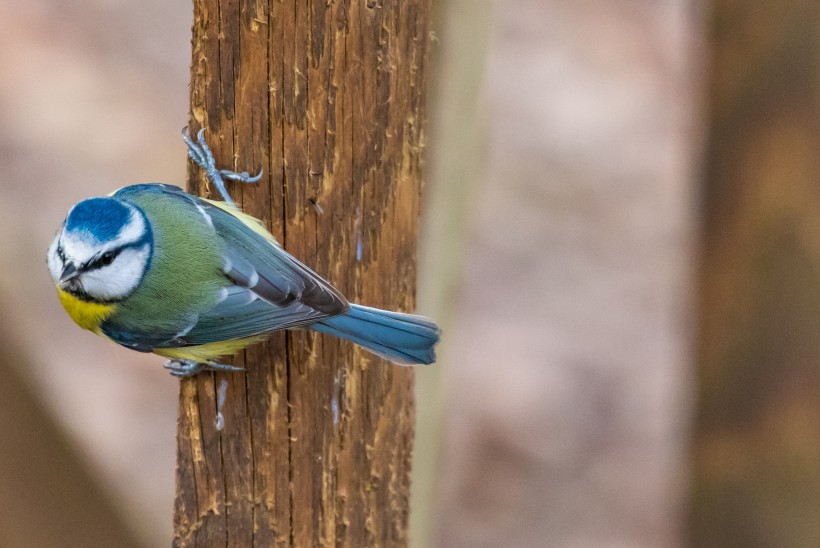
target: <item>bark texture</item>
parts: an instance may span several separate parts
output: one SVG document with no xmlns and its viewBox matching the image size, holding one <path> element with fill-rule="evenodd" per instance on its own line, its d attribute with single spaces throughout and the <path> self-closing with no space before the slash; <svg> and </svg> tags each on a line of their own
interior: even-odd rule
<svg viewBox="0 0 820 548">
<path fill-rule="evenodd" d="M 698 411 L 694 441 L 690 541 L 692 546 L 790 547 L 795 546 L 820 546 L 820 366 L 820 275 L 820 194 L 817 189 L 820 178 L 820 87 L 818 55 L 820 3 L 798 0 L 783 2 L 766 1 L 753 6 L 732 1 L 716 1 L 713 23 L 711 122 L 705 189 Z"/>
<path fill-rule="evenodd" d="M 352 302 L 399 310 L 413 310 L 415 293 L 416 226 L 421 184 L 420 161 L 430 3 L 426 0 L 297 1 L 195 0 L 191 85 L 192 133 L 202 126 L 221 167 L 253 172 L 263 167 L 264 179 L 255 185 L 229 185 L 232 195 L 245 211 L 263 220 L 288 251 L 335 284 Z M 301 331 L 277 334 L 232 360 L 246 366 L 246 374 L 202 374 L 181 383 L 178 436 L 177 492 L 174 521 L 176 546 L 393 546 L 406 544 L 410 464 L 413 433 L 412 370 L 391 365 L 346 342 Z M 224 378 L 228 383 L 224 410 L 224 431 L 215 429 L 218 387 Z M 190 189 L 206 197 L 212 193 L 198 169 L 189 170 Z"/>
</svg>

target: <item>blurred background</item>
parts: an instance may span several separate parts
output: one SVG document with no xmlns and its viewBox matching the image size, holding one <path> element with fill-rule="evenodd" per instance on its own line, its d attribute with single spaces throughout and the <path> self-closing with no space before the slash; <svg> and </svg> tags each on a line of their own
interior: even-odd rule
<svg viewBox="0 0 820 548">
<path fill-rule="evenodd" d="M 435 2 L 434 55 L 418 307 L 441 321 L 445 333 L 439 365 L 417 372 L 418 414 L 411 533 L 415 547 L 527 547 L 820 546 L 820 46 L 820 4 L 806 0 L 747 2 L 733 0 L 444 0 Z M 45 250 L 69 207 L 80 199 L 146 180 L 183 184 L 186 152 L 178 133 L 188 118 L 191 5 L 187 2 L 88 0 L 66 4 L 55 0 L 4 0 L 0 13 L 0 414 L 0 546 L 167 546 L 171 531 L 178 384 L 161 368 L 162 359 L 122 350 L 76 328 L 58 305 L 45 264 Z"/>
</svg>

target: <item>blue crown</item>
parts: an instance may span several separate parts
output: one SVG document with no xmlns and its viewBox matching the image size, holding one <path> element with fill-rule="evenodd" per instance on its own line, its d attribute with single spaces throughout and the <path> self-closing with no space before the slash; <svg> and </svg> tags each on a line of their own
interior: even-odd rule
<svg viewBox="0 0 820 548">
<path fill-rule="evenodd" d="M 125 204 L 113 198 L 91 198 L 78 203 L 70 212 L 66 220 L 66 230 L 87 232 L 96 239 L 101 242 L 112 240 L 116 238 L 128 223 L 131 217 L 131 211 Z"/>
</svg>

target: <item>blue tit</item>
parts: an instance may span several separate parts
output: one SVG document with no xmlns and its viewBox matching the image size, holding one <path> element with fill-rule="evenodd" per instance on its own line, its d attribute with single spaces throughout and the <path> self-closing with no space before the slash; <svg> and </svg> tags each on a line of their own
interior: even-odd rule
<svg viewBox="0 0 820 548">
<path fill-rule="evenodd" d="M 191 376 L 203 370 L 242 370 L 216 361 L 261 339 L 267 333 L 283 329 L 305 328 L 347 339 L 401 366 L 433 363 L 440 332 L 436 324 L 427 318 L 350 304 L 337 289 L 284 250 L 259 221 L 235 208 L 224 188 L 224 179 L 251 182 L 259 178 L 217 169 L 201 130 L 196 143 L 184 133 L 191 157 L 203 167 L 226 201 L 213 201 L 190 195 L 178 187 L 162 184 L 141 184 L 125 187 L 108 196 L 82 200 L 71 209 L 48 251 L 48 264 L 60 301 L 71 318 L 81 327 L 128 348 L 170 358 L 166 366 L 174 376 Z"/>
</svg>

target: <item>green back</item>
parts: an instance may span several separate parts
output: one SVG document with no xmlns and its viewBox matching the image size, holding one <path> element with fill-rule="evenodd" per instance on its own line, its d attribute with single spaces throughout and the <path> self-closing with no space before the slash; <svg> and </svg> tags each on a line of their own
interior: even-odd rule
<svg viewBox="0 0 820 548">
<path fill-rule="evenodd" d="M 204 201 L 170 185 L 144 184 L 122 188 L 113 195 L 140 207 L 145 214 L 154 233 L 154 254 L 146 275 L 135 292 L 117 305 L 117 311 L 101 325 L 103 333 L 120 344 L 140 351 L 200 345 L 255 336 L 265 332 L 308 325 L 328 316 L 344 313 L 349 304 L 329 283 L 287 253 L 255 225 L 256 221 L 220 204 Z"/>
<path fill-rule="evenodd" d="M 114 197 L 126 200 L 142 209 L 150 223 L 154 244 L 153 255 L 145 277 L 134 293 L 118 304 L 115 314 L 108 320 L 109 328 L 141 335 L 139 339 L 150 345 L 150 339 L 165 339 L 190 327 L 200 314 L 212 308 L 218 300 L 220 289 L 228 283 L 221 273 L 224 257 L 222 240 L 216 236 L 214 229 L 192 201 L 172 193 L 154 191 L 154 185 L 137 185 L 119 190 Z"/>
</svg>

